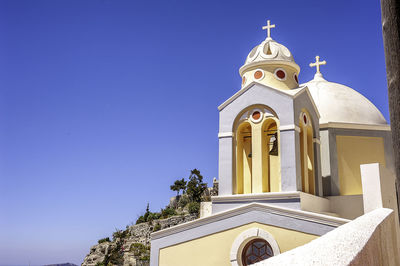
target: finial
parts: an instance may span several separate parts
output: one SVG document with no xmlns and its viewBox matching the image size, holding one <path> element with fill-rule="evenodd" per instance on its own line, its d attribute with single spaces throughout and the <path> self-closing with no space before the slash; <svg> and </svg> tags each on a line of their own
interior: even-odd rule
<svg viewBox="0 0 400 266">
<path fill-rule="evenodd" d="M 309 65 L 310 67 L 314 67 L 315 65 L 316 69 L 316 75 L 319 75 L 317 74 L 321 75 L 320 68 L 321 65 L 326 65 L 326 61 L 325 60 L 323 61 L 319 61 L 320 57 L 318 56 L 315 57 L 316 61 L 317 62 L 311 63 Z"/>
<path fill-rule="evenodd" d="M 267 29 L 267 39 L 272 39 L 270 35 L 271 35 L 271 29 L 274 28 L 275 28 L 275 24 L 271 25 L 270 22 L 270 20 L 267 20 L 267 25 L 262 27 L 263 30 Z"/>
</svg>

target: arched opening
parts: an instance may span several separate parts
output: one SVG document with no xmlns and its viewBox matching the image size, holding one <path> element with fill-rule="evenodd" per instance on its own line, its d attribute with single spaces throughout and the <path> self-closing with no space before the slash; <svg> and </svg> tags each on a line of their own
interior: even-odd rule
<svg viewBox="0 0 400 266">
<path fill-rule="evenodd" d="M 243 250 L 242 255 L 242 261 L 241 261 L 243 266 L 251 265 L 257 262 L 259 262 L 274 256 L 273 250 L 270 244 L 265 240 L 260 238 L 256 238 L 247 243 Z"/>
<path fill-rule="evenodd" d="M 301 169 L 302 191 L 311 194 L 315 194 L 315 185 L 314 162 L 314 152 L 313 133 L 313 129 L 311 121 L 309 116 L 306 112 L 302 112 L 300 116 L 300 143 L 301 165 Z"/>
<path fill-rule="evenodd" d="M 252 181 L 252 129 L 251 124 L 247 122 L 242 122 L 239 126 L 236 133 L 236 194 L 242 194 L 251 193 Z"/>
<path fill-rule="evenodd" d="M 262 192 L 275 192 L 280 191 L 280 183 L 279 181 L 280 177 L 279 142 L 279 135 L 277 123 L 276 119 L 269 117 L 263 122 L 262 131 Z"/>
</svg>

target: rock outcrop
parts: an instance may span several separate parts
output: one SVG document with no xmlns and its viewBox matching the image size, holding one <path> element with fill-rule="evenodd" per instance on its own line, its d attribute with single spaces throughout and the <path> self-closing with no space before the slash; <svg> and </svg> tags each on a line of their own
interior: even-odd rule
<svg viewBox="0 0 400 266">
<path fill-rule="evenodd" d="M 174 226 L 183 223 L 197 219 L 197 214 L 186 214 L 184 215 L 173 216 L 166 219 L 161 219 L 130 226 L 124 231 L 114 232 L 112 241 L 105 241 L 94 246 L 90 249 L 90 253 L 86 256 L 81 266 L 119 265 L 128 266 L 145 266 L 149 265 L 150 241 L 150 234 L 153 232 Z"/>
</svg>

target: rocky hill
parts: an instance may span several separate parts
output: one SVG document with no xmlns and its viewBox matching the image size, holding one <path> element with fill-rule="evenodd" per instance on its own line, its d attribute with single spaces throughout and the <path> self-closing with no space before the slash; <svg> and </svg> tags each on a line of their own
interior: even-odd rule
<svg viewBox="0 0 400 266">
<path fill-rule="evenodd" d="M 193 220 L 197 218 L 197 214 L 184 214 L 182 215 L 173 216 L 166 219 L 161 219 L 130 226 L 124 231 L 118 231 L 113 234 L 113 240 L 104 239 L 99 240 L 99 244 L 95 245 L 90 249 L 90 253 L 86 256 L 81 266 L 119 265 L 130 266 L 145 266 L 149 265 L 150 245 L 150 234 L 153 232 Z"/>
<path fill-rule="evenodd" d="M 127 226 L 125 230 L 118 230 L 114 232 L 111 239 L 108 237 L 99 240 L 97 245 L 92 246 L 89 253 L 83 261 L 82 266 L 110 266 L 114 265 L 133 266 L 145 266 L 149 265 L 150 259 L 150 237 L 151 233 L 197 219 L 200 214 L 201 201 L 210 201 L 211 197 L 218 195 L 218 181 L 214 178 L 212 187 L 208 188 L 206 184 L 202 182 L 202 177 L 197 169 L 193 169 L 187 183 L 182 179 L 175 182 L 171 189 L 179 193 L 179 190 L 185 191 L 183 195 L 172 197 L 169 204 L 159 212 L 150 212 L 148 204 L 145 214 L 138 218 L 135 225 Z"/>
</svg>

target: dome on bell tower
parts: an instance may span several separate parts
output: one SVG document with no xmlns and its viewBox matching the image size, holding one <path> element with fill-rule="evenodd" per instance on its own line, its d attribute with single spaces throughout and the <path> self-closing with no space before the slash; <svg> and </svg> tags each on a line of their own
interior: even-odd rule
<svg viewBox="0 0 400 266">
<path fill-rule="evenodd" d="M 280 89 L 292 89 L 298 87 L 298 75 L 300 71 L 300 67 L 295 62 L 293 56 L 288 48 L 272 39 L 270 35 L 270 30 L 275 27 L 275 25 L 271 25 L 269 19 L 267 25 L 262 28 L 267 30 L 267 38 L 261 43 L 252 49 L 247 57 L 244 65 L 238 70 L 242 78 L 242 88 L 254 81 L 272 87 Z"/>
</svg>

